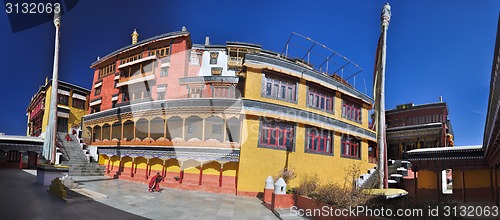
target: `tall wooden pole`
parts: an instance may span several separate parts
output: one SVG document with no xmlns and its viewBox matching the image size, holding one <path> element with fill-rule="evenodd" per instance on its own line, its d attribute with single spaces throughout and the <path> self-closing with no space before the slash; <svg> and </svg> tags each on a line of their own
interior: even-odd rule
<svg viewBox="0 0 500 220">
<path fill-rule="evenodd" d="M 378 104 L 376 102 L 377 122 L 377 142 L 379 150 L 379 171 L 380 183 L 379 185 L 381 189 L 388 187 L 387 174 L 387 152 L 385 140 L 385 76 L 386 54 L 386 48 L 387 32 L 391 15 L 391 9 L 390 4 L 386 3 L 383 8 L 381 15 L 381 22 L 382 36 L 381 43 L 380 62 L 380 66 L 378 71 L 379 83 L 379 87 L 376 92 L 379 98 L 375 100 Z"/>
<path fill-rule="evenodd" d="M 55 40 L 54 61 L 53 66 L 53 70 L 51 90 L 50 106 L 49 115 L 49 122 L 46 131 L 43 149 L 43 155 L 45 159 L 50 161 L 53 165 L 55 162 L 56 149 L 57 121 L 57 105 L 58 83 L 58 72 L 59 50 L 59 45 L 60 23 L 60 8 L 54 11 L 54 24 L 56 29 Z"/>
</svg>

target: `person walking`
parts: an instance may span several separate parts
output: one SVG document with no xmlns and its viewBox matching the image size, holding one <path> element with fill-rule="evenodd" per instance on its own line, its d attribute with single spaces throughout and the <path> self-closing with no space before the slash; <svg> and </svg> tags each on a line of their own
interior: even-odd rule
<svg viewBox="0 0 500 220">
<path fill-rule="evenodd" d="M 156 190 L 158 192 L 160 192 L 160 182 L 161 182 L 163 178 L 158 171 L 157 174 L 150 180 L 149 185 L 149 192 L 154 192 Z"/>
</svg>

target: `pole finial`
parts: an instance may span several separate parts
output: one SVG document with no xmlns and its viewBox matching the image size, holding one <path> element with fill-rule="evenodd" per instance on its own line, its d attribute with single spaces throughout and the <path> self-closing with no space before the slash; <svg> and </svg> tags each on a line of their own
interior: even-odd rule
<svg viewBox="0 0 500 220">
<path fill-rule="evenodd" d="M 135 28 L 134 30 L 131 36 L 132 36 L 132 44 L 136 44 L 138 41 L 138 37 L 139 35 L 137 31 L 136 30 Z"/>
<path fill-rule="evenodd" d="M 381 17 L 382 27 L 388 28 L 391 17 L 391 7 L 388 2 L 386 2 L 383 8 L 381 13 Z"/>
<path fill-rule="evenodd" d="M 54 19 L 53 21 L 55 26 L 58 27 L 60 26 L 61 15 L 60 14 L 60 10 L 54 10 Z"/>
</svg>

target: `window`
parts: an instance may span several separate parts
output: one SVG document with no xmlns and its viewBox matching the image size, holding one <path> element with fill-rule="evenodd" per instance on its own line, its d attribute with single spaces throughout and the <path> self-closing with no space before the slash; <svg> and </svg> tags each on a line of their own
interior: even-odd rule
<svg viewBox="0 0 500 220">
<path fill-rule="evenodd" d="M 201 96 L 201 87 L 189 87 L 188 92 L 188 97 L 191 98 L 200 98 Z"/>
<path fill-rule="evenodd" d="M 115 73 L 115 63 L 113 63 L 109 65 L 100 69 L 99 70 L 99 78 L 101 78 L 105 76 L 109 75 L 113 73 Z"/>
<path fill-rule="evenodd" d="M 83 100 L 73 98 L 72 106 L 79 109 L 85 109 L 85 101 Z"/>
<path fill-rule="evenodd" d="M 210 55 L 210 64 L 217 64 L 218 52 L 211 52 Z"/>
<path fill-rule="evenodd" d="M 327 111 L 332 112 L 333 112 L 333 101 L 334 93 L 330 92 L 330 95 L 329 93 L 320 91 L 313 88 L 309 87 L 308 94 L 308 107 L 310 107 Z"/>
<path fill-rule="evenodd" d="M 235 89 L 234 85 L 229 85 L 231 86 L 213 86 L 212 89 L 212 97 L 215 98 L 235 98 Z"/>
<path fill-rule="evenodd" d="M 124 92 L 123 90 L 122 97 L 122 102 L 128 102 L 130 100 L 128 91 L 126 89 Z"/>
<path fill-rule="evenodd" d="M 297 83 L 286 80 L 277 78 L 270 77 L 266 73 L 264 83 L 265 81 L 265 91 L 263 95 L 267 97 L 286 101 L 291 102 L 295 102 L 296 100 L 296 84 Z"/>
<path fill-rule="evenodd" d="M 115 108 L 117 103 L 117 101 L 112 101 L 112 108 Z"/>
<path fill-rule="evenodd" d="M 341 153 L 342 157 L 352 158 L 356 158 L 357 159 L 361 158 L 361 145 L 360 140 L 356 139 L 356 138 L 349 135 L 343 135 L 341 141 Z"/>
<path fill-rule="evenodd" d="M 69 105 L 69 96 L 58 94 L 58 99 L 57 103 L 60 104 L 65 105 Z"/>
<path fill-rule="evenodd" d="M 97 87 L 99 88 L 95 88 L 95 93 L 93 94 L 97 95 L 100 95 L 101 93 L 101 87 Z"/>
<path fill-rule="evenodd" d="M 358 105 L 352 102 L 345 100 L 343 100 L 342 107 L 342 117 L 356 122 L 361 123 L 362 117 L 362 113 L 360 105 Z"/>
<path fill-rule="evenodd" d="M 200 60 L 199 62 L 200 54 L 192 52 L 190 56 L 190 65 L 200 65 Z"/>
<path fill-rule="evenodd" d="M 142 54 L 140 52 L 139 54 L 133 55 L 123 59 L 121 59 L 120 63 L 123 64 L 135 61 L 142 58 Z"/>
<path fill-rule="evenodd" d="M 259 146 L 262 147 L 274 148 L 288 150 L 290 151 L 293 150 L 294 144 L 294 126 L 288 123 L 268 122 L 262 121 L 261 125 Z"/>
<path fill-rule="evenodd" d="M 149 56 L 151 56 L 155 55 L 160 58 L 163 57 L 168 56 L 169 54 L 169 47 L 163 47 L 161 48 L 153 49 L 149 51 Z"/>
<path fill-rule="evenodd" d="M 157 95 L 157 100 L 164 100 L 165 98 L 165 92 L 158 92 Z"/>
<path fill-rule="evenodd" d="M 160 77 L 167 77 L 168 75 L 169 67 L 167 66 L 163 67 L 162 66 L 160 73 Z"/>
<path fill-rule="evenodd" d="M 221 75 L 223 68 L 221 67 L 212 67 L 211 70 L 211 74 L 214 75 Z"/>
<path fill-rule="evenodd" d="M 95 113 L 100 111 L 100 105 L 94 105 L 96 106 L 92 106 L 91 109 L 91 113 Z"/>
<path fill-rule="evenodd" d="M 332 132 L 328 130 L 315 127 L 308 127 L 307 129 L 306 140 L 306 152 L 311 152 L 316 153 L 327 154 L 331 155 L 333 153 L 332 146 Z"/>
</svg>

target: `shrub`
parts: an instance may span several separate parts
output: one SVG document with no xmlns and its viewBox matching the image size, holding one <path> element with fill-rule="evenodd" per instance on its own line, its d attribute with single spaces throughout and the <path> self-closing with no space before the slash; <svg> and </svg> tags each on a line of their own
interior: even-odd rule
<svg viewBox="0 0 500 220">
<path fill-rule="evenodd" d="M 307 174 L 301 177 L 299 185 L 296 190 L 297 194 L 305 196 L 312 197 L 316 194 L 315 192 L 318 187 L 320 183 L 319 176 L 315 173 L 313 174 Z"/>
<path fill-rule="evenodd" d="M 296 174 L 293 168 L 291 167 L 286 167 L 278 172 L 278 175 L 273 177 L 275 181 L 280 178 L 280 177 L 284 179 L 285 183 L 288 184 L 290 180 L 296 178 Z"/>
<path fill-rule="evenodd" d="M 321 186 L 316 190 L 315 199 L 321 202 L 332 205 L 338 208 L 346 208 L 358 206 L 362 206 L 366 205 L 368 201 L 373 197 L 369 195 L 362 194 L 360 190 L 351 187 L 341 186 L 333 183 L 329 183 Z"/>
</svg>

